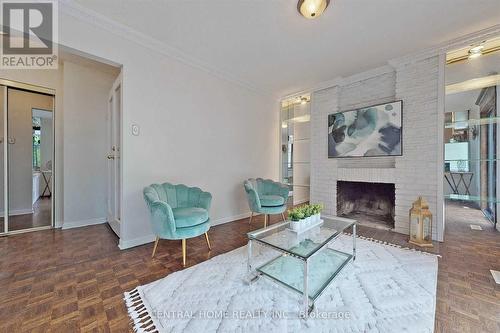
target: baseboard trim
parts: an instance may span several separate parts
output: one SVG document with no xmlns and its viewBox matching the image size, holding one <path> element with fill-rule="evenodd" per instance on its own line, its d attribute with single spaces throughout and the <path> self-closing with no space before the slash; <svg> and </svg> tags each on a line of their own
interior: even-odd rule
<svg viewBox="0 0 500 333">
<path fill-rule="evenodd" d="M 142 245 L 153 242 L 156 237 L 152 234 L 144 236 L 128 240 L 120 239 L 118 247 L 122 250 Z M 214 220 L 211 221 L 211 227 L 227 223 L 234 222 L 238 220 L 249 218 L 251 216 L 251 212 L 247 212 L 241 214 L 235 215 Z M 254 216 L 262 215 L 260 214 L 254 213 Z"/>
<path fill-rule="evenodd" d="M 26 209 L 10 210 L 9 212 L 9 216 L 15 216 L 20 215 L 33 214 L 35 210 L 31 209 L 28 208 Z M 4 217 L 4 211 L 0 212 L 0 217 Z"/>
<path fill-rule="evenodd" d="M 63 230 L 81 227 L 93 225 L 102 224 L 107 222 L 107 218 L 103 217 L 99 218 L 89 219 L 84 220 L 70 221 L 66 221 L 62 223 L 62 228 Z"/>
<path fill-rule="evenodd" d="M 128 240 L 120 239 L 118 247 L 122 250 L 150 243 L 154 241 L 156 237 L 152 234 L 144 236 Z M 240 214 L 231 216 L 210 221 L 213 228 L 214 226 L 232 222 L 250 217 L 251 212 L 247 212 Z M 254 214 L 255 217 L 260 214 Z"/>
<path fill-rule="evenodd" d="M 118 246 L 120 250 L 122 250 L 142 245 L 153 242 L 156 237 L 152 234 L 144 236 L 128 240 L 123 240 L 125 239 L 120 238 Z"/>
<path fill-rule="evenodd" d="M 213 220 L 212 221 L 211 226 L 214 226 L 227 223 L 232 222 L 243 219 L 248 218 L 251 216 L 251 212 L 248 212 L 240 214 Z M 254 214 L 254 216 L 261 215 L 259 214 Z"/>
</svg>

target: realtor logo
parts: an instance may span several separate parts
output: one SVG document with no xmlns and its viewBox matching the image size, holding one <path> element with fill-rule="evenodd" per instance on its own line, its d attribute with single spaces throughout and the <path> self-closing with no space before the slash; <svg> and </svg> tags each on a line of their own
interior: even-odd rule
<svg viewBox="0 0 500 333">
<path fill-rule="evenodd" d="M 0 68 L 25 69 L 56 69 L 58 64 L 57 57 L 57 0 L 51 0 L 31 2 L 16 0 L 12 1 L 1 1 L 2 37 L 2 44 L 0 56 Z"/>
</svg>

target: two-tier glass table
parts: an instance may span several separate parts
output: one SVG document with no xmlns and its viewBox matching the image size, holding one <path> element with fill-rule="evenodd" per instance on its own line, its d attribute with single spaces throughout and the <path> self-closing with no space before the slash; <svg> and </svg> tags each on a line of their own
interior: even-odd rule
<svg viewBox="0 0 500 333">
<path fill-rule="evenodd" d="M 253 282 L 260 276 L 264 276 L 302 295 L 304 308 L 300 315 L 307 318 L 312 309 L 316 300 L 341 271 L 351 260 L 355 260 L 356 252 L 356 220 L 337 217 L 333 218 L 323 218 L 323 223 L 300 234 L 290 230 L 290 222 L 283 222 L 248 233 L 248 263 L 249 281 Z M 259 244 L 277 251 L 280 255 L 258 267 L 253 267 L 252 258 L 252 251 L 254 244 Z M 352 253 L 346 253 L 330 248 L 329 245 L 337 239 L 341 233 L 352 226 Z"/>
</svg>

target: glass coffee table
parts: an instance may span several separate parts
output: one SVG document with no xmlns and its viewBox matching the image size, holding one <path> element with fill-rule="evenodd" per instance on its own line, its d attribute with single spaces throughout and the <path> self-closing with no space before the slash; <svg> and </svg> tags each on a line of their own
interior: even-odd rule
<svg viewBox="0 0 500 333">
<path fill-rule="evenodd" d="M 299 314 L 306 319 L 313 309 L 315 301 L 348 263 L 356 257 L 356 220 L 337 217 L 334 218 L 322 218 L 323 223 L 302 233 L 297 233 L 291 230 L 289 221 L 276 224 L 248 233 L 248 279 L 251 284 L 260 277 L 264 276 L 302 295 L 304 309 Z M 257 267 L 252 266 L 252 250 L 255 243 L 275 250 L 280 253 L 277 257 Z M 328 247 L 341 233 L 352 226 L 352 240 L 353 244 L 352 253 L 346 253 L 332 249 Z"/>
</svg>

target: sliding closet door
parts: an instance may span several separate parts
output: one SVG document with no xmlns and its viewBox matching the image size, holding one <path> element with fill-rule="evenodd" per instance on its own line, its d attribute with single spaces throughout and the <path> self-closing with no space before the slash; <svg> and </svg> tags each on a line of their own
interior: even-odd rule
<svg viewBox="0 0 500 333">
<path fill-rule="evenodd" d="M 4 196 L 5 188 L 5 177 L 4 173 L 5 167 L 5 151 L 4 147 L 5 143 L 5 135 L 4 137 L 5 129 L 5 120 L 6 114 L 5 110 L 7 89 L 5 86 L 0 86 L 0 234 L 6 232 L 7 230 L 5 215 L 5 194 Z"/>
<path fill-rule="evenodd" d="M 52 153 L 53 149 L 52 120 L 54 100 L 53 96 L 16 89 L 8 87 L 8 171 L 9 187 L 8 192 L 9 212 L 8 231 L 22 230 L 51 225 L 51 209 Z"/>
</svg>

